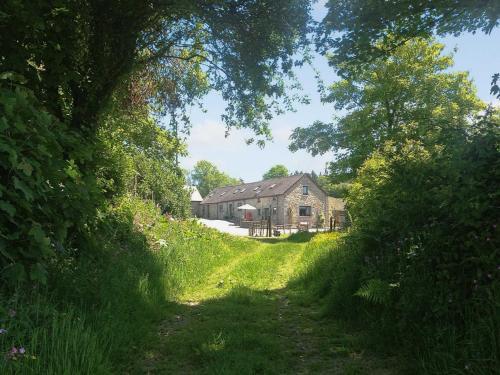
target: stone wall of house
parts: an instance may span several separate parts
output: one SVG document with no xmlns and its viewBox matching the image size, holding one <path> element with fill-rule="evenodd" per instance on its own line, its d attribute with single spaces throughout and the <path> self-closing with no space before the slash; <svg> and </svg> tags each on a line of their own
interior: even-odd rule
<svg viewBox="0 0 500 375">
<path fill-rule="evenodd" d="M 256 221 L 263 220 L 267 215 L 271 215 L 273 223 L 278 224 L 283 223 L 284 211 L 283 204 L 284 200 L 282 196 L 280 197 L 272 197 L 254 198 L 237 201 L 224 202 L 216 204 L 202 204 L 199 210 L 201 217 L 209 219 L 215 219 L 235 221 L 242 219 L 245 213 L 237 209 L 237 207 L 247 204 L 257 208 L 255 210 L 247 210 L 247 218 Z"/>
<path fill-rule="evenodd" d="M 311 227 L 315 227 L 318 213 L 322 213 L 326 223 L 326 218 L 328 214 L 327 194 L 319 188 L 316 185 L 308 176 L 303 176 L 283 198 L 283 204 L 285 216 L 284 219 L 286 224 L 292 224 L 296 225 L 300 222 L 308 222 Z M 311 206 L 311 216 L 299 216 L 299 206 Z M 303 185 L 308 186 L 308 194 L 304 196 L 303 191 Z"/>
<path fill-rule="evenodd" d="M 191 201 L 191 213 L 192 217 L 200 217 L 200 202 L 196 201 Z"/>
<path fill-rule="evenodd" d="M 273 224 L 291 224 L 296 225 L 300 222 L 308 222 L 311 228 L 315 226 L 318 212 L 322 212 L 325 219 L 325 225 L 327 225 L 328 216 L 328 209 L 327 196 L 308 176 L 304 176 L 292 187 L 290 191 L 283 195 L 272 197 L 253 198 L 244 200 L 237 200 L 215 204 L 202 204 L 199 211 L 201 217 L 211 219 L 228 220 L 238 222 L 243 218 L 244 212 L 240 211 L 236 208 L 246 203 L 255 207 L 258 209 L 248 211 L 248 218 L 254 221 L 259 221 L 264 219 L 270 214 Z M 299 206 L 311 206 L 311 216 L 299 216 Z M 303 191 L 304 184 L 308 186 L 309 194 L 304 196 Z"/>
</svg>

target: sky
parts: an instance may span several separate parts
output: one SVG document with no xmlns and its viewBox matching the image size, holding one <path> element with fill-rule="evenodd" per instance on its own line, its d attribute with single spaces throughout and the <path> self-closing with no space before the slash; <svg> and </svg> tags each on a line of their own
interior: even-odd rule
<svg viewBox="0 0 500 375">
<path fill-rule="evenodd" d="M 332 105 L 321 103 L 312 67 L 306 66 L 296 71 L 297 77 L 303 87 L 303 91 L 311 100 L 310 105 L 296 105 L 296 111 L 277 116 L 269 122 L 274 141 L 267 142 L 265 148 L 261 149 L 256 145 L 247 145 L 244 140 L 253 136 L 249 130 L 232 130 L 226 139 L 225 134 L 225 126 L 220 118 L 226 104 L 217 93 L 211 92 L 203 101 L 204 112 L 197 108 L 191 109 L 192 130 L 187 140 L 189 156 L 180 159 L 181 167 L 191 170 L 198 160 L 207 160 L 213 163 L 222 171 L 233 177 L 241 178 L 246 182 L 258 181 L 269 168 L 277 164 L 284 164 L 290 171 L 317 172 L 324 171 L 326 163 L 335 157 L 332 153 L 314 157 L 304 151 L 292 152 L 288 150 L 289 136 L 294 128 L 311 124 L 317 120 L 329 122 L 336 113 Z M 479 98 L 488 103 L 498 103 L 489 92 L 492 73 L 499 71 L 500 64 L 500 28 L 496 28 L 489 36 L 479 32 L 475 34 L 463 34 L 457 37 L 451 36 L 437 39 L 446 45 L 445 54 L 456 50 L 454 58 L 455 64 L 452 70 L 468 71 L 477 88 Z M 326 85 L 338 79 L 323 56 L 315 55 L 313 65 L 319 72 Z M 319 21 L 325 13 L 324 0 L 314 4 L 313 17 Z"/>
</svg>

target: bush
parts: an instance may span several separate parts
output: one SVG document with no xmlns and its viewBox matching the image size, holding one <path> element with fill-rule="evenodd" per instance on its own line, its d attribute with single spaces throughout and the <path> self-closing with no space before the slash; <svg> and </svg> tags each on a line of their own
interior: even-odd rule
<svg viewBox="0 0 500 375">
<path fill-rule="evenodd" d="M 84 159 L 85 143 L 76 134 L 68 130 L 65 125 L 43 110 L 31 91 L 4 79 L 5 75 L 0 78 L 0 160 L 0 173 L 3 177 L 0 183 L 0 282 L 8 282 L 12 285 L 24 281 L 45 282 L 47 278 L 46 263 L 55 253 L 67 251 L 69 237 L 68 233 L 72 232 L 72 239 L 76 238 L 80 232 L 85 231 L 84 226 L 88 218 L 95 214 L 95 208 L 101 203 L 94 177 L 83 173 L 77 165 Z"/>
<path fill-rule="evenodd" d="M 324 301 L 326 314 L 339 317 L 362 326 L 370 333 L 366 341 L 370 347 L 393 352 L 395 346 L 409 359 L 408 366 L 412 371 L 425 374 L 493 374 L 500 366 L 500 291 L 499 242 L 497 217 L 500 177 L 498 114 L 488 113 L 465 132 L 448 126 L 447 132 L 436 138 L 408 139 L 398 146 L 390 142 L 366 161 L 350 187 L 347 201 L 349 211 L 353 218 L 353 227 L 327 250 L 316 256 L 299 280 L 316 298 Z"/>
</svg>

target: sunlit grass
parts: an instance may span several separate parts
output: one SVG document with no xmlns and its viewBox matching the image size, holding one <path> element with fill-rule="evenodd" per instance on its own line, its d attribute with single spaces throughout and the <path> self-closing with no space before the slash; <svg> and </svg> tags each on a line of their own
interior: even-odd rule
<svg viewBox="0 0 500 375">
<path fill-rule="evenodd" d="M 333 250 L 338 235 L 327 233 L 313 234 L 301 233 L 270 240 L 258 240 L 233 237 L 201 226 L 195 222 L 168 222 L 153 207 L 141 201 L 123 201 L 104 223 L 96 242 L 100 249 L 77 260 L 54 265 L 51 294 L 29 293 L 14 300 L 2 300 L 0 328 L 6 328 L 8 333 L 0 335 L 0 350 L 5 353 L 13 347 L 25 347 L 26 355 L 13 360 L 0 356 L 0 373 L 39 374 L 177 373 L 221 374 L 292 373 L 296 371 L 331 372 L 347 366 L 366 368 L 366 362 L 352 338 L 333 322 L 323 321 L 313 298 L 309 298 L 308 285 L 314 282 L 314 266 Z M 6 319 L 9 307 L 17 310 L 16 317 Z"/>
</svg>

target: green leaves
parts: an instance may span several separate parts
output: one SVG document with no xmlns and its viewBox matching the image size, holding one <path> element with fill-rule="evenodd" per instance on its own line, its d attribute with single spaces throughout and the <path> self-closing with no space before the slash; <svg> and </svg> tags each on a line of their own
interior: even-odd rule
<svg viewBox="0 0 500 375">
<path fill-rule="evenodd" d="M 15 216 L 16 210 L 14 206 L 8 202 L 1 200 L 0 201 L 0 209 L 7 213 L 8 213 L 11 218 Z"/>
<path fill-rule="evenodd" d="M 391 287 L 388 283 L 383 281 L 379 279 L 371 279 L 366 282 L 355 294 L 357 296 L 365 299 L 368 301 L 373 303 L 385 305 L 389 303 L 391 294 Z"/>
<path fill-rule="evenodd" d="M 242 182 L 238 179 L 231 177 L 225 173 L 219 171 L 217 167 L 211 163 L 205 160 L 201 160 L 196 163 L 191 174 L 192 183 L 197 187 L 202 197 L 206 197 L 209 193 L 209 192 L 218 187 L 232 185 L 236 185 Z"/>
<path fill-rule="evenodd" d="M 408 139 L 420 140 L 425 143 L 437 143 L 446 138 L 467 130 L 469 126 L 469 118 L 484 109 L 484 104 L 477 98 L 475 88 L 466 73 L 451 73 L 446 70 L 453 64 L 452 56 L 442 55 L 443 45 L 424 39 L 416 39 L 405 43 L 393 50 L 391 55 L 384 59 L 375 60 L 360 70 L 355 67 L 345 66 L 346 79 L 333 83 L 324 95 L 323 101 L 333 104 L 335 109 L 348 112 L 331 123 L 315 122 L 307 128 L 295 128 L 291 136 L 290 150 L 305 149 L 314 155 L 332 151 L 336 154 L 336 160 L 330 164 L 330 176 L 337 182 L 344 182 L 356 176 L 357 171 L 361 166 L 374 152 L 390 142 L 393 147 L 399 147 Z"/>
<path fill-rule="evenodd" d="M 498 7 L 496 1 L 487 1 L 480 3 L 463 0 L 454 1 L 452 5 L 445 1 L 437 1 L 431 0 L 402 2 L 398 0 L 329 0 L 327 3 L 328 13 L 321 23 L 317 39 L 318 47 L 321 51 L 325 52 L 332 48 L 335 50 L 335 64 L 354 64 L 361 70 L 364 64 L 369 65 L 374 59 L 390 55 L 395 48 L 412 38 L 427 37 L 435 33 L 440 35 L 449 34 L 456 34 L 466 31 L 472 32 L 479 30 L 488 33 L 499 24 Z M 342 74 L 343 66 L 339 65 Z"/>
<path fill-rule="evenodd" d="M 32 201 L 33 199 L 33 191 L 21 180 L 16 177 L 13 177 L 13 184 L 15 188 L 19 190 L 23 193 L 26 200 L 28 201 Z"/>
<path fill-rule="evenodd" d="M 0 135 L 0 174 L 5 177 L 0 183 L 0 231 L 2 235 L 0 257 L 1 280 L 9 280 L 14 283 L 31 280 L 38 282 L 46 282 L 45 262 L 54 255 L 50 243 L 56 240 L 64 241 L 68 222 L 75 224 L 86 217 L 85 211 L 94 205 L 87 200 L 92 195 L 91 184 L 85 189 L 80 190 L 76 188 L 75 175 L 65 173 L 66 164 L 62 155 L 63 144 L 66 149 L 66 154 L 70 156 L 74 138 L 66 132 L 65 127 L 40 107 L 32 92 L 21 87 L 3 88 L 0 84 L 0 111 L 4 130 Z M 76 171 L 77 167 L 73 161 L 71 172 Z M 83 178 L 80 173 L 77 178 Z"/>
<path fill-rule="evenodd" d="M 272 167 L 263 175 L 263 180 L 274 178 L 282 177 L 286 177 L 290 174 L 289 173 L 288 169 L 283 165 L 279 164 Z"/>
</svg>

